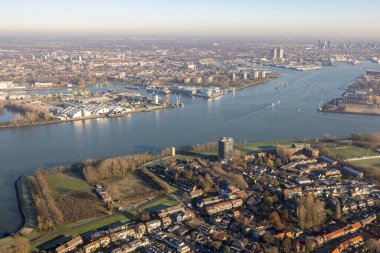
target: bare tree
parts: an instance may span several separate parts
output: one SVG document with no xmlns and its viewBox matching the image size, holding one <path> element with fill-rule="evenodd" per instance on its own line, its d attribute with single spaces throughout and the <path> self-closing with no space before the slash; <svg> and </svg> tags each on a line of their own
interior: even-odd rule
<svg viewBox="0 0 380 253">
<path fill-rule="evenodd" d="M 309 229 L 311 228 L 315 230 L 318 230 L 321 224 L 323 224 L 323 223 L 325 219 L 325 215 L 324 202 L 323 202 L 316 198 L 311 194 L 302 197 L 299 201 L 297 211 L 297 215 L 299 226 L 303 229 L 307 228 Z"/>
</svg>

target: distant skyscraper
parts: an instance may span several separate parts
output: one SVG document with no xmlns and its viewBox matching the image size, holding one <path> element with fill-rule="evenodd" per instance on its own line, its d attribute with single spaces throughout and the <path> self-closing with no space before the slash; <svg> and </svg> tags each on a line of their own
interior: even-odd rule
<svg viewBox="0 0 380 253">
<path fill-rule="evenodd" d="M 284 49 L 282 48 L 278 48 L 277 51 L 277 57 L 279 60 L 283 59 L 284 53 Z"/>
<path fill-rule="evenodd" d="M 272 49 L 270 55 L 270 57 L 273 61 L 274 60 L 277 58 L 277 49 Z"/>
<path fill-rule="evenodd" d="M 229 137 L 223 137 L 218 140 L 218 159 L 222 161 L 228 161 L 232 159 L 233 151 L 233 147 L 234 143 L 233 138 Z"/>
</svg>

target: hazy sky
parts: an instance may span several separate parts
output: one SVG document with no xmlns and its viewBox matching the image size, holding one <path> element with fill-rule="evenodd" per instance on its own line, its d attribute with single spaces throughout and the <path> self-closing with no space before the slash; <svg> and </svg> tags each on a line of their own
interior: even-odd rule
<svg viewBox="0 0 380 253">
<path fill-rule="evenodd" d="M 106 33 L 104 32 L 143 35 L 226 35 L 251 36 L 306 36 L 363 37 L 376 38 L 380 37 L 380 0 L 232 0 L 0 0 L 0 34 L 29 32 L 68 33 Z"/>
</svg>

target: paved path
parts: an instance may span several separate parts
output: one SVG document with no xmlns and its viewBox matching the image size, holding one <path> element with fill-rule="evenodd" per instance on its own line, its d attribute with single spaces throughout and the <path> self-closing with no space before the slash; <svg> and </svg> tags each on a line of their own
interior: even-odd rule
<svg viewBox="0 0 380 253">
<path fill-rule="evenodd" d="M 373 159 L 380 158 L 380 155 L 376 155 L 378 156 L 370 156 L 355 158 L 346 159 L 345 161 L 355 161 L 362 160 Z"/>
</svg>

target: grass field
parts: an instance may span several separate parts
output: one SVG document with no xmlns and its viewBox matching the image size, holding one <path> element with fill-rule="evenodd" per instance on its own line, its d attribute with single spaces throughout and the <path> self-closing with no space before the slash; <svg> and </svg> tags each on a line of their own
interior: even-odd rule
<svg viewBox="0 0 380 253">
<path fill-rule="evenodd" d="M 151 203 L 150 203 L 144 207 L 144 210 L 149 211 L 151 212 L 156 211 L 169 207 L 174 206 L 178 204 L 177 200 L 173 197 L 169 195 L 163 198 L 158 199 L 158 200 Z"/>
<path fill-rule="evenodd" d="M 371 159 L 367 159 L 363 160 L 351 161 L 351 163 L 358 166 L 365 167 L 371 169 L 380 169 L 380 158 L 375 158 Z"/>
<path fill-rule="evenodd" d="M 343 147 L 335 148 L 331 148 L 330 150 L 333 154 L 342 159 L 356 158 L 360 157 L 371 156 L 373 156 L 377 154 L 375 153 L 371 150 L 360 147 L 352 146 L 345 146 Z"/>
<path fill-rule="evenodd" d="M 286 147 L 290 147 L 293 142 L 294 144 L 294 141 L 281 141 L 277 142 L 273 141 L 274 142 L 261 142 L 251 143 L 240 145 L 239 144 L 236 148 L 244 152 L 253 152 L 268 151 L 275 150 L 277 145 L 281 145 Z"/>
<path fill-rule="evenodd" d="M 52 192 L 53 196 L 57 196 L 69 193 L 78 192 L 85 192 L 90 190 L 89 185 L 83 180 L 78 177 L 73 176 L 68 174 L 58 173 L 57 174 L 49 175 L 46 176 L 46 179 Z"/>
</svg>

